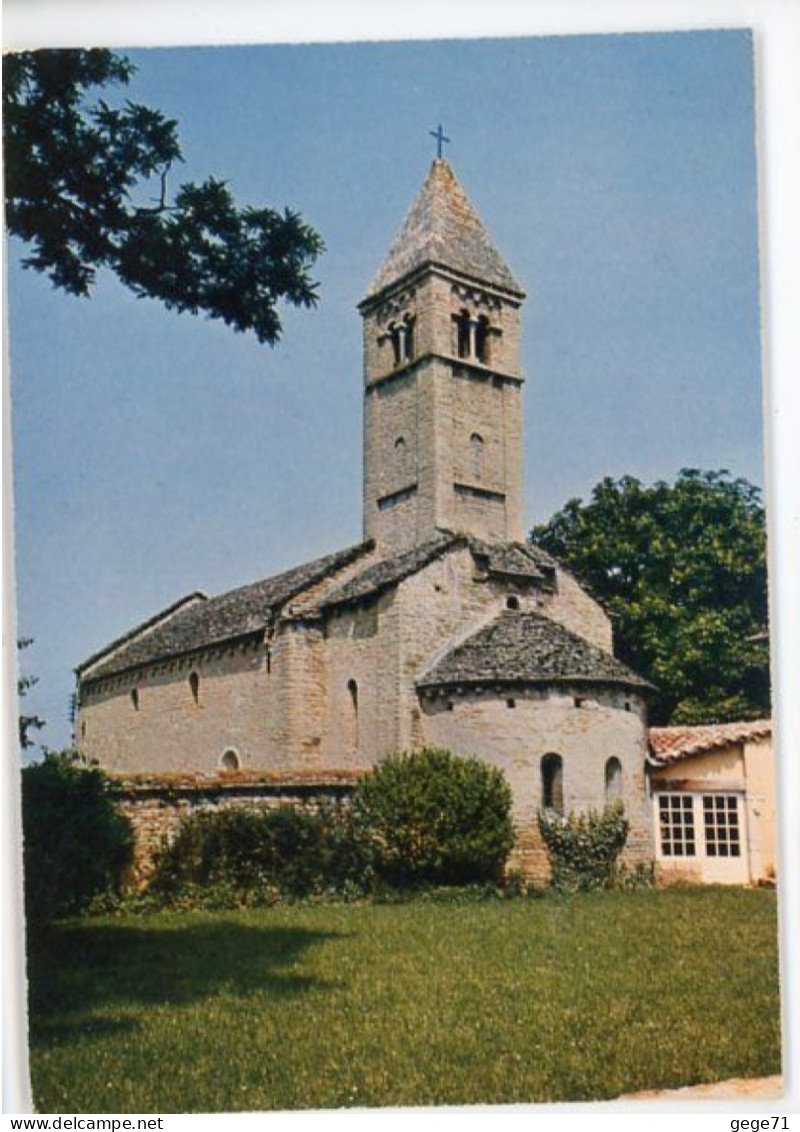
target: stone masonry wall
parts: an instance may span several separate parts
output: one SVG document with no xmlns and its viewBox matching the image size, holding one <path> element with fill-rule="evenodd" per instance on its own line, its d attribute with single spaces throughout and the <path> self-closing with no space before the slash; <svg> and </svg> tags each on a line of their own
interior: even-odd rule
<svg viewBox="0 0 800 1132">
<path fill-rule="evenodd" d="M 78 721 L 80 746 L 106 769 L 122 773 L 218 773 L 225 752 L 235 753 L 240 769 L 314 770 L 347 765 L 365 767 L 376 758 L 421 741 L 423 733 L 414 681 L 441 651 L 500 613 L 509 594 L 517 595 L 521 607 L 543 611 L 595 642 L 606 645 L 609 634 L 607 618 L 567 575 L 559 574 L 559 593 L 550 596 L 531 584 L 493 578 L 478 582 L 471 552 L 463 548 L 452 551 L 400 584 L 398 591 L 329 615 L 327 622 L 301 620 L 285 623 L 269 642 L 238 644 L 111 679 L 98 690 L 85 693 Z M 351 720 L 355 710 L 359 730 L 356 743 Z M 196 698 L 189 678 L 198 677 Z M 353 703 L 351 683 L 356 687 L 357 705 Z"/>
<path fill-rule="evenodd" d="M 621 798 L 631 827 L 623 858 L 629 865 L 653 861 L 652 815 L 645 783 L 646 733 L 643 704 L 635 697 L 611 690 L 594 692 L 565 688 L 517 690 L 507 689 L 466 690 L 423 700 L 423 723 L 427 741 L 462 755 L 473 755 L 503 770 L 514 795 L 514 817 L 517 834 L 515 865 L 536 876 L 547 875 L 546 854 L 538 833 L 537 814 L 543 803 L 541 761 L 546 754 L 559 754 L 563 761 L 564 813 L 603 809 L 606 802 L 605 771 L 608 758 L 617 757 L 622 767 Z"/>
<path fill-rule="evenodd" d="M 393 594 L 388 593 L 358 606 L 337 611 L 331 618 L 326 629 L 325 651 L 327 682 L 321 754 L 324 766 L 345 766 L 367 769 L 380 757 L 396 749 L 397 655 L 397 620 Z"/>
<path fill-rule="evenodd" d="M 578 583 L 570 573 L 559 566 L 557 570 L 557 589 L 553 594 L 543 593 L 542 612 L 566 628 L 608 652 L 613 653 L 613 634 L 611 620 L 603 609 Z"/>
<path fill-rule="evenodd" d="M 120 773 L 218 773 L 225 751 L 235 751 L 241 770 L 316 765 L 319 757 L 306 738 L 319 735 L 323 725 L 308 714 L 316 706 L 320 712 L 326 695 L 322 626 L 297 621 L 267 640 L 252 639 L 209 647 L 201 654 L 180 656 L 96 682 L 84 680 L 76 723 L 76 744 L 108 771 Z M 304 591 L 304 600 L 312 600 L 324 585 L 343 580 L 369 563 L 374 556 L 366 555 L 345 566 L 319 584 Z M 189 678 L 198 677 L 196 699 Z"/>
<path fill-rule="evenodd" d="M 225 751 L 235 750 L 242 767 L 252 766 L 267 743 L 267 723 L 273 698 L 273 685 L 263 645 L 232 645 L 202 656 L 181 658 L 105 681 L 99 690 L 84 691 L 77 721 L 77 739 L 82 750 L 108 770 L 129 773 L 149 772 L 168 773 L 194 772 L 217 773 Z M 197 676 L 197 697 L 193 693 L 190 677 Z"/>
<path fill-rule="evenodd" d="M 174 837 L 183 821 L 198 812 L 238 809 L 269 810 L 288 805 L 313 809 L 324 803 L 337 803 L 350 796 L 357 776 L 343 772 L 326 776 L 286 776 L 282 779 L 242 775 L 224 775 L 208 779 L 186 776 L 143 776 L 112 779 L 112 795 L 120 810 L 130 821 L 134 835 L 134 859 L 126 880 L 127 887 L 137 890 L 143 888 L 152 872 L 155 858 L 160 849 Z"/>
</svg>

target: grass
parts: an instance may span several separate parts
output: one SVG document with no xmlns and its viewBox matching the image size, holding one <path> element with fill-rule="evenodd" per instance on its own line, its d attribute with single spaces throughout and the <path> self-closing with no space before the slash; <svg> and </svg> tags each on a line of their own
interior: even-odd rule
<svg viewBox="0 0 800 1132">
<path fill-rule="evenodd" d="M 302 905 L 224 913 L 180 913 L 106 917 L 61 925 L 29 949 L 32 1084 L 39 1112 L 153 1113 L 588 1100 L 614 1097 L 626 1091 L 780 1072 L 776 910 L 773 892 L 696 888 L 470 904 Z"/>
</svg>

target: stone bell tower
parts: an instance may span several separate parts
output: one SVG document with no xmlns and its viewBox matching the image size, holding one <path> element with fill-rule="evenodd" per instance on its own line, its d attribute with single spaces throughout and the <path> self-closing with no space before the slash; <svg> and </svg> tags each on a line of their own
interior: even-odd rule
<svg viewBox="0 0 800 1132">
<path fill-rule="evenodd" d="M 525 295 L 496 248 L 445 159 L 433 161 L 429 174 L 381 268 L 359 307 L 364 321 L 364 532 L 386 553 L 408 550 L 441 529 L 470 533 L 492 543 L 524 540 L 522 441 L 522 382 L 519 343 L 520 306 Z"/>
</svg>

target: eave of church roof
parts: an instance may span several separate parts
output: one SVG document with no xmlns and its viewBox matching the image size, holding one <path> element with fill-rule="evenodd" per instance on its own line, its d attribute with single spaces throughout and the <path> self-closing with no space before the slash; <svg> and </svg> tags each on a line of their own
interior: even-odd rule
<svg viewBox="0 0 800 1132">
<path fill-rule="evenodd" d="M 464 276 L 522 297 L 524 292 L 508 267 L 446 160 L 440 158 L 433 161 L 427 178 L 377 275 L 367 290 L 366 302 L 388 287 L 422 267 L 432 265 L 450 269 Z"/>
<path fill-rule="evenodd" d="M 262 633 L 273 619 L 278 609 L 293 597 L 370 551 L 374 544 L 367 542 L 320 558 L 272 577 L 240 587 L 225 594 L 189 605 L 162 623 L 155 617 L 122 640 L 128 642 L 120 648 L 111 646 L 82 664 L 76 671 L 84 679 L 95 680 L 172 657 L 198 651 L 226 641 Z M 113 653 L 106 659 L 102 658 L 113 648 Z"/>
<path fill-rule="evenodd" d="M 122 649 L 135 638 L 139 638 L 157 627 L 161 626 L 169 619 L 186 610 L 189 606 L 206 602 L 208 598 L 206 594 L 196 591 L 179 599 L 166 608 L 155 615 L 138 624 L 84 660 L 74 671 L 80 676 L 102 659 L 106 658 Z"/>
<path fill-rule="evenodd" d="M 520 578 L 554 584 L 557 565 L 554 559 L 541 549 L 531 544 L 515 543 L 492 544 L 484 542 L 474 536 L 470 536 L 469 543 L 476 559 L 484 565 L 488 573 L 513 579 Z"/>
<path fill-rule="evenodd" d="M 641 692 L 653 691 L 653 686 L 611 655 L 550 619 L 534 612 L 504 611 L 496 619 L 451 649 L 416 680 L 419 690 L 449 686 L 499 683 L 545 685 L 554 683 L 625 687 Z"/>
<path fill-rule="evenodd" d="M 358 566 L 358 560 L 375 548 L 368 541 L 210 599 L 199 593 L 181 600 L 84 661 L 76 671 L 82 680 L 93 681 L 193 653 L 234 640 L 260 635 L 281 616 L 301 618 L 318 616 L 340 606 L 373 598 L 418 572 L 439 557 L 459 547 L 468 547 L 479 569 L 488 574 L 534 582 L 546 589 L 555 584 L 555 562 L 544 551 L 527 544 L 490 544 L 470 535 L 443 530 L 409 550 Z M 341 581 L 335 578 L 342 568 L 353 565 L 356 569 Z M 314 595 L 304 601 L 304 592 L 314 587 Z M 288 606 L 293 597 L 299 599 L 296 605 Z"/>
<path fill-rule="evenodd" d="M 473 536 L 444 530 L 440 530 L 430 538 L 408 550 L 369 564 L 342 582 L 335 583 L 308 607 L 300 607 L 296 613 L 301 617 L 312 609 L 321 611 L 370 598 L 399 583 L 422 569 L 435 559 L 460 546 L 468 546 L 479 566 L 489 574 L 537 582 L 547 589 L 554 584 L 555 562 L 539 548 L 516 543 L 490 544 Z"/>
<path fill-rule="evenodd" d="M 459 545 L 467 545 L 467 536 L 441 531 L 409 550 L 380 560 L 368 565 L 354 576 L 341 583 L 334 585 L 314 603 L 314 609 L 323 610 L 358 601 L 379 593 L 393 586 L 422 569 L 439 556 Z"/>
</svg>

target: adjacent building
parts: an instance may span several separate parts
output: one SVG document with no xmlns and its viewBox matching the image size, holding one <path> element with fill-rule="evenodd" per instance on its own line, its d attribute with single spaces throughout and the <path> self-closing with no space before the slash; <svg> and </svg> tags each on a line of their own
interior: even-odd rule
<svg viewBox="0 0 800 1132">
<path fill-rule="evenodd" d="M 704 726 L 652 728 L 650 732 L 652 793 L 656 834 L 656 867 L 660 880 L 745 884 L 775 881 L 777 869 L 777 832 L 775 782 L 772 752 L 772 727 L 769 719 L 746 722 Z"/>
</svg>

